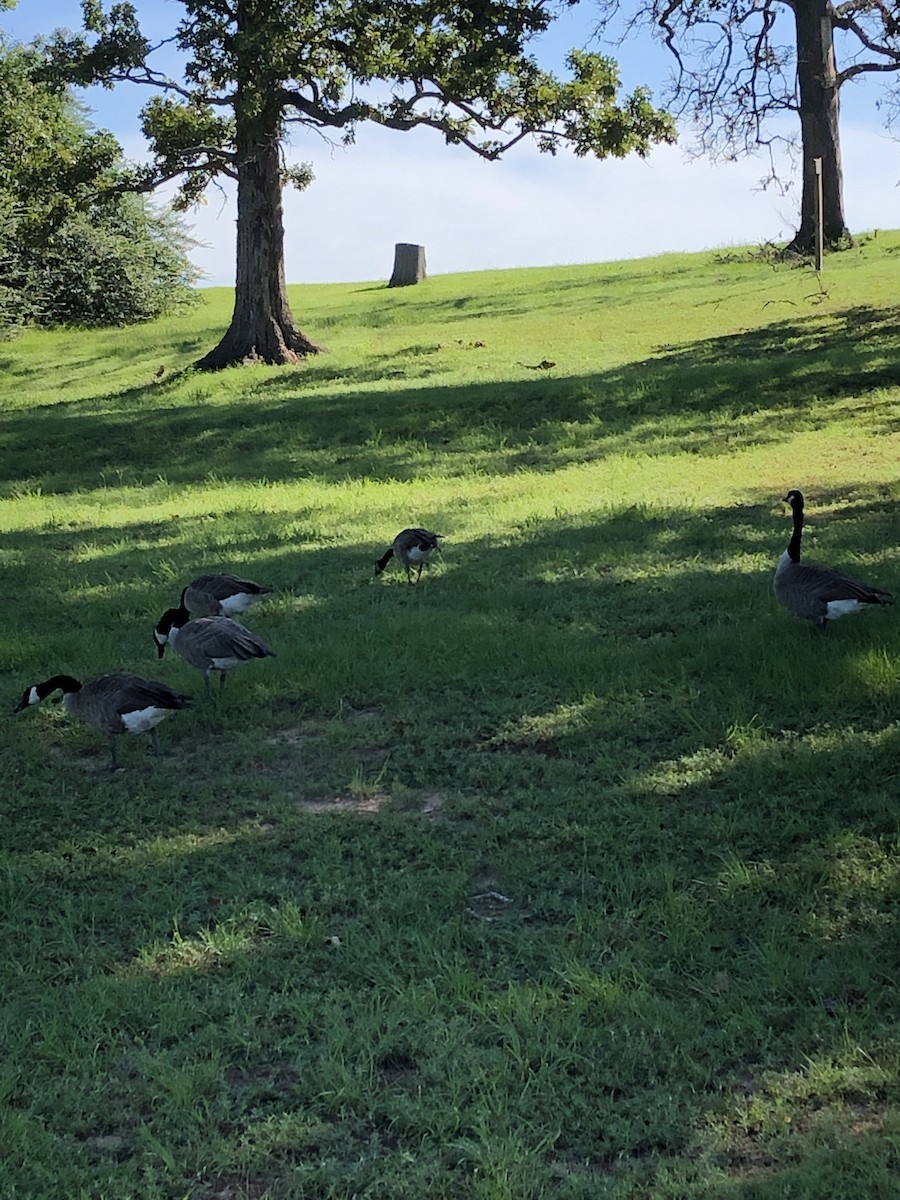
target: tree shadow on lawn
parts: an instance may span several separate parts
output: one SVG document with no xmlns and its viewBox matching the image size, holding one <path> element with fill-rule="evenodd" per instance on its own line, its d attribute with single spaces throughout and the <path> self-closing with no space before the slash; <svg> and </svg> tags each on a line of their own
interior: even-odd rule
<svg viewBox="0 0 900 1200">
<path fill-rule="evenodd" d="M 142 1156 L 134 1121 L 153 1129 L 200 1071 L 204 1099 L 179 1115 L 180 1132 L 168 1136 L 173 1181 L 185 1147 L 240 1137 L 243 1165 L 287 1186 L 293 1168 L 311 1154 L 311 1116 L 338 1128 L 343 1144 L 333 1169 L 375 1186 L 394 1165 L 424 1152 L 421 1124 L 452 1113 L 450 1135 L 486 1152 L 512 1130 L 549 1177 L 670 1182 L 679 1165 L 701 1164 L 727 1197 L 743 1181 L 768 1197 L 785 1177 L 799 1183 L 821 1171 L 826 1122 L 848 1178 L 866 1174 L 865 1153 L 884 1151 L 885 1138 L 870 1136 L 895 1105 L 897 1084 L 884 1075 L 899 1011 L 892 983 L 898 898 L 894 873 L 884 868 L 897 830 L 886 795 L 860 788 L 837 799 L 814 794 L 814 751 L 795 795 L 784 789 L 785 764 L 774 755 L 765 770 L 738 755 L 718 782 L 687 786 L 679 802 L 653 793 L 562 795 L 549 810 L 537 796 L 517 795 L 518 813 L 488 803 L 477 829 L 451 812 L 442 828 L 393 813 L 377 819 L 290 820 L 280 812 L 213 844 L 140 848 L 115 860 L 87 848 L 34 857 L 9 872 L 10 890 L 42 896 L 41 905 L 17 914 L 5 960 L 12 963 L 30 935 L 31 970 L 50 974 L 27 999 L 29 1071 L 21 1072 L 16 1104 L 35 1109 L 80 1162 L 90 1158 L 90 1137 L 115 1133 L 123 1163 Z M 35 1033 L 46 1025 L 90 1071 L 90 1088 L 121 1091 L 117 1105 L 85 1103 L 74 1126 L 66 1107 L 50 1110 L 39 1093 L 52 1052 Z M 486 860 L 493 865 L 511 902 L 490 924 L 468 908 Z M 252 1130 L 291 1114 L 304 1118 L 277 1155 Z M 85 926 L 76 935 L 54 936 L 57 913 L 70 922 L 81 912 Z M 897 762 L 897 731 L 884 744 L 884 769 Z M 865 1136 L 857 1137 L 851 1117 L 866 1109 Z M 840 769 L 851 774 L 860 762 L 851 755 Z M 872 871 L 877 843 L 886 862 Z"/>
<path fill-rule="evenodd" d="M 375 816 L 313 815 L 292 800 L 329 761 L 316 742 L 240 742 L 251 679 L 234 680 L 240 704 L 164 728 L 165 760 L 147 769 L 132 745 L 122 777 L 59 770 L 53 757 L 29 767 L 36 794 L 16 800 L 26 776 L 5 788 L 9 895 L 25 899 L 8 928 L 7 962 L 25 961 L 44 978 L 28 999 L 29 1029 L 73 1026 L 61 1043 L 101 1081 L 132 1079 L 117 1110 L 131 1114 L 110 1132 L 41 1099 L 43 1053 L 29 1038 L 18 1103 L 35 1107 L 76 1161 L 92 1161 L 91 1137 L 119 1135 L 121 1161 L 143 1154 L 133 1122 L 153 1127 L 195 1071 L 207 1089 L 166 1144 L 196 1187 L 197 1155 L 185 1148 L 310 1111 L 341 1132 L 338 1178 L 360 1190 L 359 1162 L 366 1161 L 373 1190 L 422 1146 L 420 1115 L 428 1101 L 455 1115 L 454 1135 L 487 1152 L 508 1125 L 551 1178 L 666 1179 L 675 1165 L 704 1155 L 722 1175 L 723 1198 L 746 1172 L 760 1196 L 819 1167 L 821 1110 L 866 1102 L 877 1115 L 893 1104 L 895 1084 L 876 1090 L 850 1068 L 840 1094 L 795 1091 L 810 1063 L 846 1062 L 848 1044 L 878 1062 L 898 1016 L 893 984 L 898 896 L 889 856 L 898 832 L 894 790 L 900 759 L 894 695 L 875 699 L 854 675 L 860 652 L 892 641 L 895 613 L 876 613 L 822 636 L 776 608 L 770 575 L 787 530 L 777 500 L 758 492 L 744 504 L 708 513 L 632 509 L 586 523 L 561 518 L 446 550 L 443 565 L 416 588 L 394 575 L 355 590 L 331 585 L 371 566 L 372 546 L 313 547 L 302 554 L 321 603 L 309 621 L 260 607 L 251 623 L 277 646 L 275 697 L 257 696 L 275 733 L 285 721 L 335 718 L 322 699 L 295 699 L 311 666 L 376 716 L 355 728 L 360 747 L 385 751 L 385 789 L 438 787 L 448 796 L 440 823 L 391 805 Z M 95 589 L 88 612 L 78 594 L 35 592 L 29 626 L 50 611 L 74 657 L 146 600 L 133 549 L 119 547 L 68 570 Z M 300 1132 L 296 1155 L 243 1140 L 242 1161 L 289 1193 L 292 1167 L 315 1151 Z M 849 548 L 863 518 L 888 525 L 894 506 L 878 500 L 829 517 L 825 531 Z M 491 923 L 468 909 L 488 870 L 511 901 Z M 851 1178 L 883 1141 L 847 1135 L 840 1153 Z M 276 583 L 297 571 L 295 546 L 265 558 Z M 32 567 L 47 535 L 25 534 L 10 542 Z M 209 1076 L 210 1027 L 223 1028 L 220 1076 Z M 157 1086 L 155 1071 L 169 1081 L 168 1101 L 132 1107 Z M 156 674 L 148 630 L 132 628 L 144 662 Z M 463 1031 L 468 1053 L 449 1059 L 447 1030 Z M 768 567 L 747 572 L 736 561 L 767 548 Z M 784 1140 L 782 1076 L 795 1130 Z M 411 1016 L 425 991 L 436 998 L 423 1020 Z M 404 1085 L 385 1066 L 403 1055 Z M 333 1069 L 341 1059 L 347 1083 L 335 1091 Z M 105 596 L 102 583 L 121 572 L 120 589 Z M 120 529 L 97 531 L 98 541 L 123 539 Z M 385 671 L 407 677 L 400 695 Z M 313 935 L 295 933 L 297 913 Z M 109 1099 L 82 1112 L 110 1112 Z M 712 1112 L 726 1134 L 709 1133 Z"/>
<path fill-rule="evenodd" d="M 384 786 L 460 794 L 538 788 L 554 772 L 591 790 L 643 785 L 657 763 L 678 779 L 691 755 L 710 750 L 716 771 L 737 730 L 781 742 L 784 728 L 800 737 L 826 723 L 878 729 L 890 715 L 892 692 L 871 694 L 865 655 L 887 655 L 898 614 L 886 610 L 842 622 L 824 637 L 778 608 L 771 594 L 771 572 L 787 531 L 768 500 L 705 513 L 634 509 L 577 523 L 562 518 L 456 547 L 450 539 L 440 564 L 415 587 L 397 569 L 375 581 L 372 563 L 381 546 L 273 547 L 270 530 L 259 571 L 249 555 L 240 567 L 279 590 L 246 619 L 271 644 L 278 658 L 237 671 L 221 709 L 204 705 L 200 677 L 172 653 L 160 664 L 150 633 L 162 610 L 177 601 L 178 584 L 153 578 L 120 527 L 81 535 L 94 548 L 110 547 L 84 560 L 53 565 L 47 534 L 7 535 L 5 543 L 28 564 L 16 609 L 4 626 L 3 660 L 10 711 L 25 686 L 63 670 L 82 678 L 120 666 L 163 679 L 198 697 L 194 712 L 176 715 L 162 730 L 167 754 L 159 765 L 129 738 L 125 778 L 101 779 L 77 762 L 39 754 L 46 728 L 41 712 L 20 715 L 35 788 L 50 822 L 41 838 L 82 837 L 91 827 L 106 840 L 230 822 L 231 802 L 218 796 L 217 778 L 244 779 L 246 805 L 263 812 L 288 794 L 316 800 L 343 787 L 356 770 L 370 775 L 384 766 Z M 370 727 L 359 727 L 340 752 L 327 749 L 326 723 L 358 709 L 374 713 Z M 182 545 L 163 549 L 170 572 L 184 561 L 183 583 L 199 568 L 237 565 L 197 562 L 188 535 Z M 148 795 L 135 827 L 114 800 L 121 788 L 138 787 Z M 846 518 L 847 545 L 862 516 L 890 527 L 892 506 L 876 503 Z M 105 762 L 103 738 L 81 728 L 64 736 Z M 185 771 L 195 780 L 195 802 L 169 800 Z M 6 798 L 16 812 L 31 805 L 27 789 Z M 764 570 L 739 565 L 764 549 L 769 562 Z M 264 731 L 263 740 L 247 740 L 243 727 Z M 66 788 L 59 792 L 58 775 L 65 764 Z"/>
<path fill-rule="evenodd" d="M 286 480 L 308 475 L 332 481 L 364 477 L 379 480 L 416 478 L 424 468 L 441 473 L 547 471 L 621 452 L 723 454 L 741 446 L 767 443 L 850 416 L 875 432 L 894 432 L 899 422 L 875 409 L 867 393 L 900 384 L 894 336 L 898 310 L 854 309 L 840 315 L 774 323 L 765 329 L 693 343 L 649 359 L 589 375 L 477 384 L 354 391 L 354 384 L 370 383 L 390 368 L 390 358 L 345 373 L 346 391 L 319 395 L 303 390 L 305 379 L 315 385 L 315 365 L 304 373 L 276 372 L 254 381 L 254 397 L 225 406 L 160 404 L 166 385 L 134 389 L 119 397 L 128 410 L 96 414 L 93 401 L 6 415 L 0 422 L 8 480 L 39 482 L 45 491 L 69 492 L 113 472 L 126 484 L 155 481 L 159 475 L 182 485 L 214 474 L 224 478 Z M 67 466 L 77 455 L 77 475 Z"/>
</svg>

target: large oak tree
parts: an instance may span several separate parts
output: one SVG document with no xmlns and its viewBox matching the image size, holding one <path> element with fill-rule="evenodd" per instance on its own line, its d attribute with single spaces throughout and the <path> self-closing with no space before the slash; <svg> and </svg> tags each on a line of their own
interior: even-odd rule
<svg viewBox="0 0 900 1200">
<path fill-rule="evenodd" d="M 599 0 L 602 28 L 608 32 L 624 23 L 627 31 L 650 28 L 674 55 L 676 64 L 670 101 L 679 113 L 693 118 L 701 149 L 714 157 L 731 157 L 785 141 L 779 117 L 789 113 L 798 120 L 802 181 L 799 227 L 788 249 L 807 254 L 814 249 L 817 182 L 815 160 L 821 160 L 823 191 L 823 229 L 825 244 L 836 248 L 850 239 L 844 211 L 839 118 L 841 88 L 865 74 L 883 74 L 900 70 L 900 7 L 889 0 Z M 779 181 L 773 168 L 770 181 Z"/>
<path fill-rule="evenodd" d="M 286 168 L 283 150 L 294 125 L 324 131 L 351 143 L 357 126 L 366 121 L 403 132 L 425 125 L 487 159 L 494 159 L 528 136 L 545 152 L 568 143 L 578 155 L 645 155 L 655 142 L 675 140 L 672 118 L 654 107 L 645 88 L 620 98 L 616 63 L 593 53 L 573 52 L 568 59 L 570 77 L 563 80 L 540 68 L 530 51 L 533 40 L 550 26 L 555 0 L 182 0 L 184 14 L 172 35 L 183 65 L 176 79 L 154 67 L 154 49 L 142 34 L 134 4 L 83 0 L 84 30 L 75 36 L 58 31 L 48 46 L 48 57 L 67 78 L 82 84 L 132 81 L 159 89 L 142 111 L 143 127 L 154 155 L 151 166 L 135 175 L 134 186 L 148 188 L 179 178 L 182 204 L 191 205 L 218 175 L 237 182 L 237 264 L 234 314 L 224 338 L 197 364 L 207 369 L 248 361 L 291 364 L 319 349 L 295 323 L 285 289 L 281 190 L 287 181 L 304 187 L 312 177 L 308 167 Z"/>
</svg>

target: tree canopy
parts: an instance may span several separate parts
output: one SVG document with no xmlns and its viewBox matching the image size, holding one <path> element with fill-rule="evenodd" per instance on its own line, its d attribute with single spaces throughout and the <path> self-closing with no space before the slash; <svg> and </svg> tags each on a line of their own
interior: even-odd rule
<svg viewBox="0 0 900 1200">
<path fill-rule="evenodd" d="M 900 69 L 900 12 L 897 5 L 879 0 L 691 0 L 598 0 L 601 30 L 626 34 L 648 29 L 671 50 L 675 67 L 667 101 L 679 115 L 690 117 L 700 151 L 714 158 L 730 158 L 762 149 L 769 153 L 769 168 L 763 183 L 785 186 L 775 164 L 775 151 L 781 146 L 800 146 L 803 177 L 800 223 L 792 248 L 808 252 L 812 246 L 816 183 L 815 159 L 820 158 L 824 175 L 825 240 L 837 246 L 849 236 L 844 216 L 839 123 L 839 92 L 844 85 L 864 75 L 889 76 Z M 897 88 L 887 94 L 886 112 L 897 114 Z M 786 115 L 796 120 L 790 132 L 778 118 Z"/>
<path fill-rule="evenodd" d="M 101 0 L 82 0 L 85 27 L 79 34 L 56 33 L 47 48 L 48 58 L 61 78 L 83 84 L 132 82 L 159 89 L 142 110 L 143 127 L 153 153 L 152 163 L 132 175 L 133 187 L 149 189 L 164 181 L 179 179 L 181 205 L 193 204 L 218 175 L 238 182 L 237 270 L 235 316 L 220 346 L 200 363 L 206 367 L 250 359 L 289 363 L 318 348 L 296 328 L 284 294 L 281 189 L 286 182 L 305 187 L 312 177 L 309 165 L 287 167 L 282 148 L 296 126 L 312 129 L 350 144 L 363 121 L 403 132 L 423 126 L 487 159 L 496 159 L 523 139 L 531 138 L 542 151 L 553 153 L 562 145 L 600 157 L 647 153 L 655 142 L 675 140 L 672 117 L 654 107 L 646 88 L 620 98 L 617 65 L 608 58 L 579 50 L 570 53 L 566 80 L 542 69 L 530 51 L 534 40 L 551 25 L 557 7 L 545 0 L 382 0 L 180 0 L 184 13 L 170 39 L 181 56 L 182 70 L 176 79 L 153 65 L 156 50 L 141 33 L 136 6 L 124 1 L 105 9 Z"/>
<path fill-rule="evenodd" d="M 94 129 L 64 86 L 46 80 L 42 58 L 35 50 L 7 43 L 0 34 L 0 320 L 6 332 L 24 323 L 110 324 L 150 319 L 189 299 L 196 275 L 187 255 L 188 239 L 180 223 L 140 198 L 119 190 L 125 166 L 119 145 L 109 132 Z"/>
</svg>

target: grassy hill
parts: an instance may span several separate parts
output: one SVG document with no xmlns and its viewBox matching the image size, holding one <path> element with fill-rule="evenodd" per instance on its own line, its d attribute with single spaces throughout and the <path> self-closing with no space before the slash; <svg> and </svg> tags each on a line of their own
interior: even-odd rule
<svg viewBox="0 0 900 1200">
<path fill-rule="evenodd" d="M 165 680 L 197 701 L 161 726 L 162 757 L 142 738 L 121 739 L 122 771 L 109 773 L 106 740 L 50 703 L 2 721 L 0 1127 L 6 1162 L 0 1195 L 59 1200 L 467 1199 L 490 1200 L 851 1200 L 895 1197 L 900 1154 L 900 1004 L 896 991 L 900 905 L 900 605 L 835 623 L 824 637 L 774 604 L 770 576 L 790 534 L 787 488 L 807 493 L 807 554 L 899 591 L 900 409 L 900 233 L 881 234 L 828 261 L 823 276 L 737 251 L 588 266 L 444 276 L 401 291 L 370 284 L 292 288 L 298 323 L 331 350 L 298 370 L 190 371 L 228 322 L 230 293 L 214 289 L 181 318 L 119 331 L 30 333 L 2 347 L 0 550 L 5 601 L 0 664 L 9 713 L 25 687 L 63 671 L 81 678 L 119 666 Z M 278 654 L 234 672 L 218 704 L 205 702 L 201 677 L 171 652 L 157 662 L 151 628 L 192 576 L 220 568 L 248 575 L 277 589 L 246 618 Z M 374 561 L 407 524 L 445 534 L 445 553 L 414 588 L 395 565 L 375 581 Z"/>
</svg>

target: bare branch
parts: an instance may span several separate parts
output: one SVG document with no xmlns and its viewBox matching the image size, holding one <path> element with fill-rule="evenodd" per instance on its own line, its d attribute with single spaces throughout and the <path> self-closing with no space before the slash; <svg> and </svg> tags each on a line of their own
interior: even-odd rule
<svg viewBox="0 0 900 1200">
<path fill-rule="evenodd" d="M 161 72 L 156 71 L 145 65 L 138 68 L 133 67 L 120 71 L 111 71 L 107 77 L 112 83 L 129 82 L 154 87 L 163 91 L 175 93 L 185 99 L 197 102 L 196 90 L 178 83 Z M 206 104 L 227 107 L 232 106 L 234 102 L 234 94 L 212 95 L 203 94 L 202 102 Z"/>
<path fill-rule="evenodd" d="M 877 73 L 888 73 L 900 70 L 900 59 L 895 63 L 860 62 L 855 63 L 836 74 L 838 86 L 860 74 L 872 72 Z"/>
</svg>

